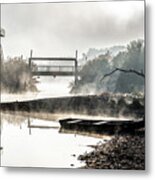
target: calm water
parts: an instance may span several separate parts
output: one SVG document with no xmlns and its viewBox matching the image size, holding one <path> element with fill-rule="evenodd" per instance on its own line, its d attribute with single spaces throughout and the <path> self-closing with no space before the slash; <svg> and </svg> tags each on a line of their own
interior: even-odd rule
<svg viewBox="0 0 155 180">
<path fill-rule="evenodd" d="M 62 97 L 73 96 L 77 96 L 74 94 L 70 94 L 70 92 L 71 88 L 70 83 L 74 83 L 74 77 L 60 77 L 46 76 L 44 77 L 42 76 L 38 78 L 37 79 L 39 83 L 36 84 L 38 91 L 39 92 L 27 92 L 20 94 L 14 94 L 2 93 L 1 96 L 1 102 L 23 101 L 30 100 L 46 98 L 57 97 Z M 94 94 L 93 91 L 92 93 L 88 93 L 90 94 Z M 76 94 L 79 95 L 83 95 L 81 94 Z"/>
<path fill-rule="evenodd" d="M 92 151 L 92 148 L 88 147 L 88 145 L 95 145 L 100 141 L 104 142 L 104 138 L 96 138 L 74 134 L 68 134 L 60 133 L 59 130 L 60 126 L 58 121 L 49 121 L 41 119 L 36 119 L 28 117 L 6 114 L 1 114 L 1 146 L 4 148 L 1 152 L 1 166 L 6 166 L 33 167 L 31 166 L 40 167 L 44 167 L 67 168 L 76 168 L 84 165 L 79 161 L 77 159 L 78 156 L 86 152 Z"/>
<path fill-rule="evenodd" d="M 39 83 L 36 84 L 38 91 L 39 92 L 27 92 L 20 94 L 14 94 L 2 93 L 1 96 L 1 102 L 19 101 L 30 100 L 38 99 L 42 98 L 59 97 L 67 96 L 71 96 L 73 95 L 69 93 L 71 89 L 70 87 L 70 83 L 73 82 L 74 82 L 74 77 L 55 77 L 55 78 L 52 76 L 42 76 L 38 78 L 37 79 Z"/>
</svg>

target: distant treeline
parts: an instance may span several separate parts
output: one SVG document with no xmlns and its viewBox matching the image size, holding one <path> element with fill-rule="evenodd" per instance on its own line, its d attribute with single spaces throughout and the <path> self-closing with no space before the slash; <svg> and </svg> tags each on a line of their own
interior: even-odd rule
<svg viewBox="0 0 155 180">
<path fill-rule="evenodd" d="M 103 79 L 103 76 L 117 68 L 120 68 L 128 70 L 128 69 L 132 69 L 139 72 L 143 72 L 144 74 L 144 41 L 142 40 L 136 40 L 138 41 L 133 41 L 128 44 L 126 50 L 122 51 L 121 51 L 115 56 L 111 56 L 110 52 L 108 51 L 104 54 L 97 57 L 92 60 L 88 61 L 87 62 L 83 67 L 81 71 L 79 72 L 80 78 L 76 86 L 72 85 L 71 93 L 98 93 L 102 92 L 123 93 L 134 93 L 143 92 L 144 90 L 144 78 L 135 74 L 136 73 L 127 73 L 119 72 L 119 71 L 112 75 L 107 77 L 108 78 Z"/>
<path fill-rule="evenodd" d="M 19 58 L 10 58 L 5 61 L 1 61 L 1 74 L 0 72 L 1 78 L 1 90 L 2 92 L 11 93 L 19 93 L 29 91 L 35 91 L 37 90 L 36 85 L 36 81 L 33 77 L 30 70 L 28 65 L 25 60 L 22 59 L 18 57 Z"/>
</svg>

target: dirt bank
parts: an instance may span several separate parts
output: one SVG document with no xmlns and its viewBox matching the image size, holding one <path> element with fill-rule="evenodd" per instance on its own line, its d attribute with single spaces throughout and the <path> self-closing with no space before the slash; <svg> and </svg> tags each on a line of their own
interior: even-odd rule
<svg viewBox="0 0 155 180">
<path fill-rule="evenodd" d="M 19 102 L 18 101 L 14 102 L 5 103 L 1 103 L 1 110 L 4 111 L 22 111 L 31 113 L 32 112 L 64 113 L 86 114 L 93 115 L 102 115 L 113 116 L 117 117 L 121 115 L 126 116 L 144 117 L 144 98 L 139 98 L 130 96 L 114 95 L 108 95 L 106 94 L 104 95 L 96 96 L 98 95 L 84 96 L 65 97 L 57 98 L 51 98 L 36 100 L 27 101 Z"/>
</svg>

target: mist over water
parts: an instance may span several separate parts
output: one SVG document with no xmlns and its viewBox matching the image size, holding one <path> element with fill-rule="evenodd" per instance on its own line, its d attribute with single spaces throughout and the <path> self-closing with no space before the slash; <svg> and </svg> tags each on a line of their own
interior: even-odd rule
<svg viewBox="0 0 155 180">
<path fill-rule="evenodd" d="M 71 96 L 74 94 L 70 94 L 70 83 L 74 82 L 74 77 L 68 76 L 70 77 L 61 77 L 45 76 L 47 77 L 39 76 L 41 77 L 37 77 L 38 83 L 36 84 L 38 91 L 39 92 L 29 92 L 18 94 L 14 94 L 2 93 L 1 96 L 1 102 L 2 102 L 21 101 L 37 99 L 55 97 Z"/>
<path fill-rule="evenodd" d="M 39 84 L 38 82 L 37 87 L 39 91 L 39 96 L 42 97 L 51 97 L 66 96 L 70 95 L 70 88 L 69 86 L 71 82 L 74 82 L 74 77 L 57 77 L 49 76 L 47 77 L 41 77 L 37 80 L 39 80 Z"/>
</svg>

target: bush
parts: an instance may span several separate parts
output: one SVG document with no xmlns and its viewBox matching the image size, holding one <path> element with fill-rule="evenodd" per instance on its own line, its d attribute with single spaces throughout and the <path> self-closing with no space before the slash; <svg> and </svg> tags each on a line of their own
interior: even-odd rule
<svg viewBox="0 0 155 180">
<path fill-rule="evenodd" d="M 1 64 L 1 91 L 4 92 L 4 91 L 10 93 L 19 93 L 29 91 L 37 91 L 36 84 L 36 80 L 32 75 L 28 65 L 25 61 L 19 58 L 9 58 L 5 63 L 4 60 Z"/>
</svg>

